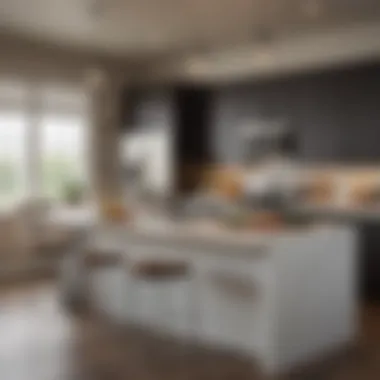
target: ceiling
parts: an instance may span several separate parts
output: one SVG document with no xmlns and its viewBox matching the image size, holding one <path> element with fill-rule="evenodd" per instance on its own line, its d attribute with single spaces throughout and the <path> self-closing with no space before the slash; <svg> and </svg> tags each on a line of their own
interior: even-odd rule
<svg viewBox="0 0 380 380">
<path fill-rule="evenodd" d="M 229 45 L 281 39 L 285 36 L 296 35 L 364 22 L 380 20 L 380 0 L 375 0 L 0 0 L 0 29 L 5 32 L 44 42 L 88 49 L 101 53 L 124 57 L 137 57 L 172 54 L 176 52 L 205 50 Z"/>
</svg>

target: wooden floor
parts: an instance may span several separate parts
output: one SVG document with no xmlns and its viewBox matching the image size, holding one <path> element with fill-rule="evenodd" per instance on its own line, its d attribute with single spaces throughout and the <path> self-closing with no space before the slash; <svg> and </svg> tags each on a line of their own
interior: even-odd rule
<svg viewBox="0 0 380 380">
<path fill-rule="evenodd" d="M 196 350 L 145 337 L 141 333 L 111 328 L 100 322 L 88 317 L 84 318 L 70 316 L 61 308 L 56 287 L 51 284 L 40 283 L 0 288 L 0 380 L 125 380 L 213 379 L 248 380 L 265 379 L 259 375 L 250 361 L 225 353 Z M 325 361 L 282 377 L 288 379 L 323 380 L 380 379 L 380 308 L 367 307 L 363 313 L 362 332 L 358 343 L 352 350 Z"/>
</svg>

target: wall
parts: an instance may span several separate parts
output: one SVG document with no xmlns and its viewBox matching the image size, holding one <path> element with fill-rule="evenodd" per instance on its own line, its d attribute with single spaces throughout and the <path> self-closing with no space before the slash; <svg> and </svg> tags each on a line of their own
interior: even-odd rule
<svg viewBox="0 0 380 380">
<path fill-rule="evenodd" d="M 226 163 L 237 163 L 243 158 L 243 146 L 238 131 L 239 127 L 247 123 L 254 124 L 255 120 L 285 120 L 297 133 L 299 157 L 308 161 L 327 162 L 334 161 L 370 162 L 374 160 L 380 161 L 380 151 L 378 147 L 380 132 L 378 125 L 380 121 L 380 109 L 377 102 L 380 97 L 380 66 L 372 65 L 336 71 L 326 72 L 317 74 L 297 76 L 276 81 L 270 81 L 253 84 L 242 84 L 221 88 L 217 93 L 214 106 L 214 118 L 212 126 L 215 137 L 214 153 L 219 160 Z"/>
</svg>

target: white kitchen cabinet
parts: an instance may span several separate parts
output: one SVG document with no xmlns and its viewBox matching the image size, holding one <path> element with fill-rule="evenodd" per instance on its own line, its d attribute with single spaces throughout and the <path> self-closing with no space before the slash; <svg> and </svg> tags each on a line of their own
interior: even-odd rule
<svg viewBox="0 0 380 380">
<path fill-rule="evenodd" d="M 127 247 L 129 259 L 136 260 L 152 255 L 157 258 L 180 257 L 188 261 L 195 270 L 190 282 L 167 284 L 163 285 L 132 280 L 125 271 L 113 272 L 93 277 L 95 297 L 101 308 L 108 310 L 108 314 L 119 321 L 138 323 L 157 332 L 168 333 L 213 346 L 249 355 L 259 363 L 265 372 L 278 373 L 312 360 L 343 347 L 355 340 L 357 329 L 357 298 L 356 236 L 354 231 L 346 227 L 328 226 L 307 228 L 280 233 L 230 239 L 226 236 L 216 239 L 192 236 L 182 237 L 175 234 L 142 234 L 105 230 L 96 234 L 95 244 Z"/>
</svg>

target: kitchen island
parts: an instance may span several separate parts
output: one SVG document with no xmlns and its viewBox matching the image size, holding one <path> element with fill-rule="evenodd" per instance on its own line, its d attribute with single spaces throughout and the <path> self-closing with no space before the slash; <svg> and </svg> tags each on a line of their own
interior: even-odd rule
<svg viewBox="0 0 380 380">
<path fill-rule="evenodd" d="M 92 295 L 97 306 L 117 323 L 136 323 L 147 329 L 206 345 L 225 349 L 251 356 L 264 371 L 271 374 L 282 372 L 309 361 L 316 360 L 355 341 L 357 329 L 356 233 L 350 227 L 320 224 L 311 226 L 288 228 L 270 232 L 246 232 L 176 226 L 146 229 L 117 226 L 98 226 L 94 231 L 91 244 L 99 248 L 123 250 L 130 264 L 146 258 L 184 260 L 192 267 L 191 277 L 181 282 L 152 283 L 135 280 L 130 274 L 128 265 L 91 274 Z"/>
<path fill-rule="evenodd" d="M 361 298 L 372 303 L 380 303 L 380 258 L 379 254 L 380 244 L 380 206 L 378 202 L 372 202 L 363 205 L 347 204 L 340 205 L 335 203 L 328 203 L 323 205 L 309 204 L 299 205 L 292 208 L 292 212 L 298 216 L 320 221 L 327 220 L 337 223 L 343 223 L 351 226 L 352 229 L 356 229 L 358 237 L 358 250 L 360 253 L 358 260 L 358 269 L 360 281 L 359 285 Z"/>
</svg>

